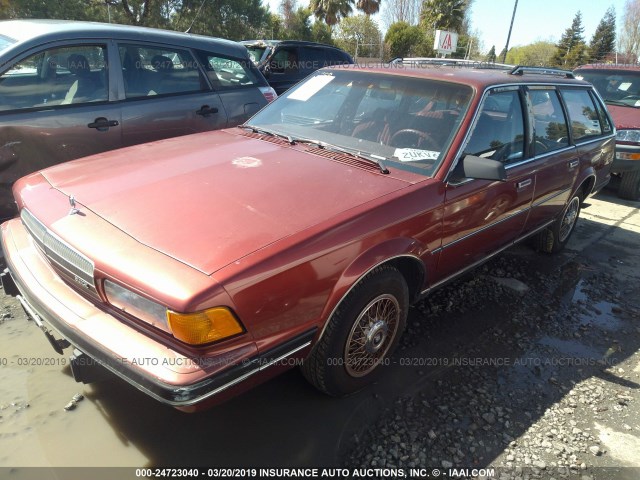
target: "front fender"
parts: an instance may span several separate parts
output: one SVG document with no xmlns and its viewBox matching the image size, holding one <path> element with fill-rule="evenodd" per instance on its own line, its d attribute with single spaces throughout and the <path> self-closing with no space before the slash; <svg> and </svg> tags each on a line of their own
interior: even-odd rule
<svg viewBox="0 0 640 480">
<path fill-rule="evenodd" d="M 390 262 L 409 262 L 419 274 L 415 276 L 414 281 L 415 285 L 409 285 L 410 291 L 420 291 L 425 281 L 426 275 L 426 268 L 421 258 L 421 245 L 416 239 L 402 237 L 391 239 L 376 245 L 365 251 L 355 258 L 342 274 L 336 283 L 326 303 L 321 316 L 325 323 L 320 327 L 321 337 L 325 327 L 336 308 L 354 286 L 371 271 L 378 266 Z"/>
</svg>

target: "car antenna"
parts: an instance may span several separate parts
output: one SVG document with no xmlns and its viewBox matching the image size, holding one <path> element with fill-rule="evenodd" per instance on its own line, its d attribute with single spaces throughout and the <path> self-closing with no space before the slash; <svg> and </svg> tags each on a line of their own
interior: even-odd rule
<svg viewBox="0 0 640 480">
<path fill-rule="evenodd" d="M 201 11 L 206 0 L 203 0 L 196 14 L 191 23 L 185 32 L 186 33 L 190 33 L 190 31 L 198 17 Z"/>
</svg>

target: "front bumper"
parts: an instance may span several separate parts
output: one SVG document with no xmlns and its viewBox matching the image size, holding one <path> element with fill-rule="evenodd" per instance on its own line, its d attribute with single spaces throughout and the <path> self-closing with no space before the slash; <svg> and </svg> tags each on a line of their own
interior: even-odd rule
<svg viewBox="0 0 640 480">
<path fill-rule="evenodd" d="M 2 278 L 6 293 L 15 295 L 20 301 L 29 317 L 44 331 L 52 345 L 59 352 L 69 344 L 89 356 L 92 360 L 158 401 L 174 407 L 187 410 L 224 392 L 232 391 L 250 380 L 258 380 L 267 369 L 290 357 L 300 357 L 307 353 L 317 329 L 306 331 L 268 351 L 259 353 L 253 344 L 227 350 L 217 355 L 198 357 L 186 355 L 159 341 L 150 341 L 150 337 L 121 322 L 89 301 L 63 282 L 41 256 L 18 219 L 1 225 L 1 243 L 8 268 Z"/>
<path fill-rule="evenodd" d="M 636 171 L 640 170 L 640 146 L 621 144 L 616 144 L 616 152 L 614 160 L 612 164 L 611 173 L 619 173 Z M 628 159 L 627 155 L 633 155 L 638 159 Z"/>
</svg>

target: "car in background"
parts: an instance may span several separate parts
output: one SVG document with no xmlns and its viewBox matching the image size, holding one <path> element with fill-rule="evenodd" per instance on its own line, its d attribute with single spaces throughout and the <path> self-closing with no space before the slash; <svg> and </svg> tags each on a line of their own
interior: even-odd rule
<svg viewBox="0 0 640 480">
<path fill-rule="evenodd" d="M 511 71 L 447 68 L 394 69 L 347 67 L 320 69 L 239 127 L 136 146 L 55 166 L 21 179 L 13 186 L 21 216 L 1 225 L 0 243 L 9 269 L 1 276 L 6 294 L 15 295 L 58 353 L 72 350 L 71 367 L 76 380 L 91 378 L 90 368 L 106 368 L 155 399 L 187 412 L 213 405 L 301 362 L 304 376 L 321 391 L 337 396 L 360 390 L 382 373 L 404 330 L 410 305 L 519 241 L 533 236 L 542 252 L 558 252 L 569 242 L 584 199 L 607 183 L 615 146 L 615 130 L 606 108 L 589 83 L 518 67 Z"/>
<path fill-rule="evenodd" d="M 573 71 L 575 75 L 593 84 L 596 89 L 604 100 L 617 128 L 616 155 L 612 168 L 614 175 L 619 177 L 618 188 L 618 194 L 622 199 L 640 200 L 640 65 L 590 64 L 579 67 Z"/>
<path fill-rule="evenodd" d="M 0 21 L 0 220 L 16 214 L 11 188 L 14 181 L 27 174 L 54 164 L 121 147 L 171 137 L 233 126 L 243 122 L 274 98 L 275 94 L 249 58 L 245 48 L 234 42 L 207 37 L 147 28 L 84 22 L 32 20 Z"/>
<path fill-rule="evenodd" d="M 288 40 L 284 41 L 278 40 L 249 40 L 241 42 L 246 47 L 250 56 L 271 85 L 279 95 L 318 69 L 328 66 L 353 64 L 354 60 L 348 53 L 336 47 L 313 42 Z"/>
</svg>

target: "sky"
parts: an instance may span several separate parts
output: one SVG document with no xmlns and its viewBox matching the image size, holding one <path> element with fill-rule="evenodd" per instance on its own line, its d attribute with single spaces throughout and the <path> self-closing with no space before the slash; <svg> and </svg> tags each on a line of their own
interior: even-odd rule
<svg viewBox="0 0 640 480">
<path fill-rule="evenodd" d="M 566 29 L 570 27 L 576 12 L 581 10 L 586 42 L 590 41 L 598 24 L 610 6 L 614 6 L 617 16 L 617 27 L 620 28 L 626 0 L 518 0 L 518 4 L 509 46 L 527 45 L 538 40 L 547 40 L 557 42 Z M 473 0 L 471 17 L 473 30 L 477 30 L 483 43 L 482 51 L 487 53 L 493 44 L 498 54 L 505 47 L 515 0 Z M 272 12 L 278 13 L 281 0 L 263 0 L 264 4 L 268 3 Z M 298 5 L 304 5 L 309 0 L 298 0 Z"/>
</svg>

